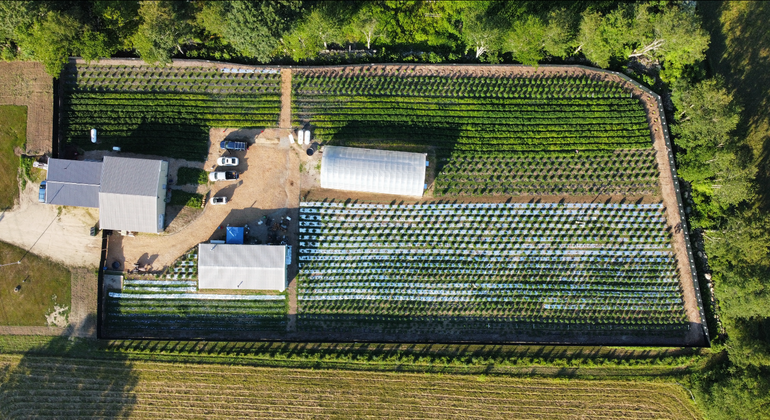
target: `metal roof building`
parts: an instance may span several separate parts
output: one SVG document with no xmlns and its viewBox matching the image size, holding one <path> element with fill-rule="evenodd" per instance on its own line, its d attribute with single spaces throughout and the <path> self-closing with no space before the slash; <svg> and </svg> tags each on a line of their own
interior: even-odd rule
<svg viewBox="0 0 770 420">
<path fill-rule="evenodd" d="M 424 189 L 426 166 L 426 154 L 333 146 L 326 146 L 323 150 L 321 169 L 321 187 L 323 188 L 375 193 L 422 196 Z"/>
<path fill-rule="evenodd" d="M 286 246 L 260 245 L 211 244 L 201 243 L 198 249 L 198 289 L 205 289 L 276 290 L 280 292 L 284 291 L 286 286 Z"/>
<path fill-rule="evenodd" d="M 168 169 L 168 162 L 160 160 L 139 159 L 106 156 L 102 162 L 80 161 L 49 158 L 45 200 L 46 204 L 99 208 L 100 229 L 119 230 L 136 232 L 157 233 L 163 231 L 165 222 L 165 203 Z"/>
<path fill-rule="evenodd" d="M 99 208 L 99 190 L 102 173 L 102 162 L 65 160 L 63 159 L 49 158 L 45 201 L 47 204 L 96 208 Z"/>
<path fill-rule="evenodd" d="M 106 156 L 104 160 L 99 195 L 100 223 L 101 229 L 119 230 L 154 233 L 163 232 L 165 213 L 165 201 L 168 170 L 168 162 L 159 160 L 124 158 Z"/>
</svg>

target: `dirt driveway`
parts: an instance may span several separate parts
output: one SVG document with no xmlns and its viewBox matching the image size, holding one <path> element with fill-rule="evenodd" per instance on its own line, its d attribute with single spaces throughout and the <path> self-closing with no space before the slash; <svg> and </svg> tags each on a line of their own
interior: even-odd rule
<svg viewBox="0 0 770 420">
<path fill-rule="evenodd" d="M 12 209 L 0 214 L 0 241 L 7 242 L 28 250 L 35 254 L 40 255 L 69 266 L 98 267 L 101 236 L 91 237 L 89 230 L 98 222 L 98 210 L 86 208 L 47 205 L 38 202 L 38 184 L 28 183 L 26 188 L 20 195 L 19 204 Z"/>
<path fill-rule="evenodd" d="M 132 268 L 134 263 L 150 264 L 153 271 L 160 271 L 197 244 L 213 239 L 223 239 L 225 225 L 257 227 L 257 223 L 265 214 L 274 219 L 288 213 L 293 219 L 289 232 L 296 231 L 299 201 L 299 159 L 297 151 L 289 145 L 288 140 L 270 136 L 259 132 L 231 130 L 216 128 L 210 131 L 211 144 L 209 156 L 203 167 L 210 171 L 219 155 L 219 141 L 225 138 L 255 141 L 246 152 L 236 152 L 232 154 L 241 160 L 236 170 L 242 173 L 237 182 L 226 181 L 210 184 L 212 196 L 226 196 L 229 204 L 218 206 L 207 205 L 199 216 L 188 225 L 172 234 L 138 234 L 133 237 L 123 237 L 116 233 L 111 236 L 109 241 L 107 262 L 109 266 L 116 262 L 120 263 L 122 269 Z"/>
</svg>

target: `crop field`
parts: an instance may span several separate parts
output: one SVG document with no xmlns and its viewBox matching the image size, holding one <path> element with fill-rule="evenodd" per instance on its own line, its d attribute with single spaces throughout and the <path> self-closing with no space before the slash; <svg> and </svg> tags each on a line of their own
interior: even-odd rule
<svg viewBox="0 0 770 420">
<path fill-rule="evenodd" d="M 105 324 L 110 336 L 163 336 L 158 332 L 171 330 L 175 333 L 187 336 L 202 335 L 215 335 L 223 332 L 256 331 L 286 331 L 287 302 L 284 295 L 257 295 L 198 293 L 196 254 L 190 251 L 163 275 L 153 279 L 133 278 L 124 279 L 122 291 L 109 291 L 105 303 L 106 319 Z"/>
<path fill-rule="evenodd" d="M 678 274 L 661 204 L 443 204 L 399 205 L 302 202 L 300 207 L 298 309 L 298 327 L 309 330 L 336 325 L 340 328 L 365 328 L 434 330 L 436 321 L 449 322 L 449 334 L 471 334 L 482 324 L 485 331 L 505 334 L 510 330 L 547 328 L 552 329 L 591 330 L 608 336 L 621 329 L 673 336 L 682 335 L 687 329 Z"/>
<path fill-rule="evenodd" d="M 560 380 L 467 375 L 439 375 L 266 368 L 201 364 L 180 364 L 134 361 L 130 362 L 32 356 L 0 356 L 0 418 L 46 417 L 69 418 L 112 417 L 117 418 L 271 418 L 362 418 L 366 417 L 427 419 L 446 418 L 558 418 L 701 419 L 685 390 L 672 382 Z"/>
<path fill-rule="evenodd" d="M 441 168 L 436 180 L 437 195 L 550 194 L 594 193 L 646 194 L 657 192 L 656 168 L 646 113 L 641 102 L 633 97 L 630 90 L 615 83 L 584 76 L 542 77 L 485 77 L 452 75 L 414 76 L 407 74 L 362 74 L 361 68 L 350 71 L 295 72 L 292 81 L 295 123 L 310 123 L 316 138 L 330 144 L 371 147 L 420 147 L 435 149 Z M 613 161 L 609 167 L 602 166 L 602 161 Z M 519 163 L 523 163 L 528 170 L 524 174 Z M 477 164 L 469 168 L 468 161 Z"/>
<path fill-rule="evenodd" d="M 210 127 L 273 127 L 277 125 L 280 108 L 280 74 L 274 70 L 264 73 L 233 73 L 205 67 L 188 67 L 165 69 L 141 66 L 86 65 L 77 67 L 70 66 L 61 78 L 65 88 L 65 100 L 62 112 L 64 140 L 85 149 L 109 149 L 117 145 L 124 151 L 195 160 L 205 160 Z M 99 144 L 90 144 L 90 128 L 97 128 Z"/>
</svg>

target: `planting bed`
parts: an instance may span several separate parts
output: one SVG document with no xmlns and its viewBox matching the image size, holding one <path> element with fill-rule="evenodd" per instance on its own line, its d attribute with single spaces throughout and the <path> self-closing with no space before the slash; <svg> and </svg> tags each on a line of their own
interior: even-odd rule
<svg viewBox="0 0 770 420">
<path fill-rule="evenodd" d="M 287 302 L 284 295 L 225 294 L 197 293 L 197 254 L 191 250 L 158 278 L 149 279 L 139 278 L 124 280 L 122 291 L 109 291 L 105 300 L 106 328 L 109 336 L 119 337 L 198 336 L 212 336 L 220 334 L 254 331 L 286 331 Z"/>
<path fill-rule="evenodd" d="M 437 336 L 492 332 L 505 335 L 523 329 L 536 330 L 546 323 L 551 329 L 590 330 L 606 336 L 617 330 L 636 330 L 668 336 L 683 335 L 687 327 L 675 261 L 661 204 L 458 204 L 393 205 L 308 202 L 300 207 L 300 238 L 298 299 L 299 309 L 298 328 L 365 329 L 386 332 L 435 331 L 437 323 L 450 330 L 437 332 Z"/>
<path fill-rule="evenodd" d="M 63 76 L 65 99 L 62 112 L 64 141 L 86 149 L 109 149 L 118 145 L 123 151 L 149 154 L 194 160 L 204 160 L 208 149 L 209 128 L 273 127 L 277 125 L 280 108 L 280 73 L 254 73 L 240 74 L 226 73 L 215 68 L 183 68 L 161 69 L 146 67 L 85 65 L 68 67 Z M 99 144 L 90 143 L 91 128 L 97 128 Z"/>
<path fill-rule="evenodd" d="M 512 76 L 416 75 L 388 72 L 363 75 L 360 68 L 346 71 L 294 71 L 292 80 L 295 123 L 311 123 L 316 138 L 333 144 L 373 147 L 422 147 L 435 149 L 441 170 L 436 180 L 437 194 L 466 195 L 500 194 L 645 193 L 654 192 L 656 168 L 646 113 L 642 103 L 631 94 L 631 90 L 616 83 L 589 76 L 516 77 Z M 499 161 L 526 165 L 530 170 L 524 178 L 510 167 L 493 164 Z M 468 160 L 491 163 L 475 170 L 465 165 Z M 597 171 L 598 162 L 612 160 L 611 173 L 604 169 Z M 512 181 L 500 187 L 498 178 Z M 561 175 L 565 168 L 571 172 L 569 177 Z M 499 186 L 490 190 L 490 181 Z"/>
</svg>

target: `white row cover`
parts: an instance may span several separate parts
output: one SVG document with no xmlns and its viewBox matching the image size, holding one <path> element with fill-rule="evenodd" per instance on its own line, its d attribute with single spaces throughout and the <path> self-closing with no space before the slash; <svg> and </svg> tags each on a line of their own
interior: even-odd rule
<svg viewBox="0 0 770 420">
<path fill-rule="evenodd" d="M 325 146 L 323 152 L 321 171 L 321 188 L 388 194 L 415 196 L 421 197 L 424 190 L 426 166 L 426 154 L 368 149 L 333 146 Z"/>
</svg>

